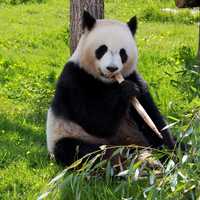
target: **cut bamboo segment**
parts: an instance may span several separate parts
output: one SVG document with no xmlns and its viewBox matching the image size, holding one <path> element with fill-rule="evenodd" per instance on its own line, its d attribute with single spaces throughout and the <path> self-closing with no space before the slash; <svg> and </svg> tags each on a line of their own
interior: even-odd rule
<svg viewBox="0 0 200 200">
<path fill-rule="evenodd" d="M 154 123 L 149 116 L 145 110 L 136 97 L 133 97 L 132 99 L 132 103 L 134 107 L 137 111 L 139 114 L 147 124 L 157 135 L 159 137 L 162 139 L 163 138 L 161 134 L 157 128 Z M 119 73 L 115 76 L 115 79 L 119 82 L 117 83 L 122 83 L 124 80 L 123 76 Z"/>
</svg>

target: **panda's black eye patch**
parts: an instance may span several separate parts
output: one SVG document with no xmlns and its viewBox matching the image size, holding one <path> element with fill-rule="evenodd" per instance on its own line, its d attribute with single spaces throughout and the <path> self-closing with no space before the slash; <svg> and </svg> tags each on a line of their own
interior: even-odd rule
<svg viewBox="0 0 200 200">
<path fill-rule="evenodd" d="M 108 48 L 107 47 L 106 45 L 101 45 L 100 47 L 96 49 L 95 54 L 97 59 L 101 59 L 106 52 Z"/>
<path fill-rule="evenodd" d="M 120 55 L 122 62 L 122 63 L 126 63 L 126 62 L 128 58 L 128 56 L 125 49 L 123 47 L 120 51 Z"/>
</svg>

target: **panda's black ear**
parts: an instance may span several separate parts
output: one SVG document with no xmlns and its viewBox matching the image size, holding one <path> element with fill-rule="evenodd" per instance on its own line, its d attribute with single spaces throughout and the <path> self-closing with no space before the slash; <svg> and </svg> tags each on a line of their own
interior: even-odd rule
<svg viewBox="0 0 200 200">
<path fill-rule="evenodd" d="M 89 12 L 85 11 L 84 11 L 82 19 L 82 26 L 83 30 L 86 28 L 90 31 L 94 26 L 96 22 L 96 20 Z"/>
<path fill-rule="evenodd" d="M 129 28 L 133 35 L 134 36 L 136 32 L 137 28 L 137 17 L 135 16 L 131 18 L 127 24 Z"/>
</svg>

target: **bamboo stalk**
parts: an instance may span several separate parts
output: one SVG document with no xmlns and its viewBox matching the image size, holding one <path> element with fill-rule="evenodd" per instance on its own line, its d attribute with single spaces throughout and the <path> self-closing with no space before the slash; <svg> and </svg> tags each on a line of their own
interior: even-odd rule
<svg viewBox="0 0 200 200">
<path fill-rule="evenodd" d="M 134 107 L 137 111 L 139 114 L 147 124 L 154 132 L 155 134 L 162 139 L 163 138 L 161 134 L 157 128 L 154 123 L 149 116 L 145 110 L 136 97 L 133 97 L 132 99 L 132 103 Z M 124 80 L 123 76 L 120 73 L 116 75 L 115 78 L 118 82 L 118 83 L 122 83 Z"/>
</svg>

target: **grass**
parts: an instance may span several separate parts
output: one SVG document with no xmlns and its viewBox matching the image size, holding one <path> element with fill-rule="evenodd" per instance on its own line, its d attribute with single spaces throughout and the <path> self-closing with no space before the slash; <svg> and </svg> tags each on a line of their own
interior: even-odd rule
<svg viewBox="0 0 200 200">
<path fill-rule="evenodd" d="M 64 64 L 69 56 L 68 40 L 69 12 L 69 2 L 63 0 L 57 1 L 53 0 L 43 1 L 10 1 L 0 0 L 0 199 L 36 199 L 42 191 L 46 191 L 48 182 L 63 170 L 47 157 L 45 134 L 45 128 L 46 114 L 50 100 L 53 94 L 56 80 Z M 156 0 L 158 1 L 131 0 L 119 1 L 105 0 L 105 10 L 106 18 L 118 19 L 126 22 L 132 15 L 137 14 L 139 21 L 139 28 L 137 34 L 137 41 L 139 49 L 139 70 L 147 81 L 157 104 L 165 115 L 169 122 L 181 121 L 173 127 L 174 134 L 180 139 L 180 134 L 190 135 L 183 140 L 194 145 L 188 156 L 188 160 L 182 164 L 180 160 L 185 156 L 180 153 L 178 162 L 170 173 L 152 185 L 148 184 L 148 179 L 135 181 L 129 178 L 122 179 L 90 178 L 89 183 L 86 179 L 88 172 L 83 171 L 79 174 L 67 172 L 64 179 L 60 179 L 61 189 L 55 191 L 56 198 L 81 199 L 121 199 L 131 197 L 135 199 L 143 199 L 145 190 L 147 199 L 163 199 L 163 196 L 167 199 L 194 199 L 194 195 L 199 196 L 200 155 L 197 151 L 200 145 L 198 113 L 200 102 L 199 96 L 200 86 L 198 69 L 193 67 L 195 53 L 197 49 L 198 29 L 196 23 L 198 16 L 190 14 L 188 10 L 184 10 L 179 14 L 174 15 L 161 12 L 160 8 L 169 7 L 174 7 L 173 1 Z M 172 193 L 170 180 L 178 180 Z M 187 183 L 178 173 L 178 171 L 189 178 Z M 160 191 L 157 189 L 161 180 L 165 180 Z M 196 115 L 196 120 L 190 121 Z M 152 8 L 150 13 L 148 7 Z"/>
</svg>

